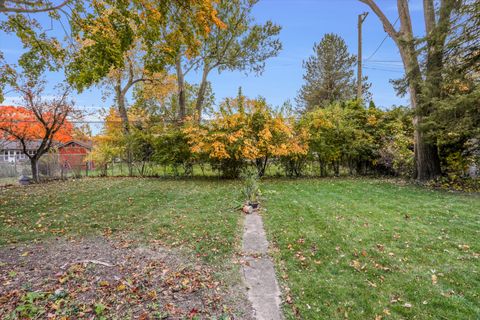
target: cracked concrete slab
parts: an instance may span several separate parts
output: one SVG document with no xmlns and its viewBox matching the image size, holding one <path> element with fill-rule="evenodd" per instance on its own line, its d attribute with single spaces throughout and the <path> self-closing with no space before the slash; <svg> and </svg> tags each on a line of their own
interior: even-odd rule
<svg viewBox="0 0 480 320">
<path fill-rule="evenodd" d="M 268 243 L 263 226 L 263 222 L 261 216 L 255 213 L 246 216 L 245 220 L 242 247 L 244 252 L 247 256 L 245 260 L 246 262 L 242 269 L 245 283 L 248 290 L 248 297 L 254 310 L 254 318 L 260 320 L 279 320 L 283 319 L 280 306 L 281 302 L 281 293 L 277 282 L 273 263 L 267 253 L 268 249 Z"/>
<path fill-rule="evenodd" d="M 268 249 L 268 241 L 267 241 L 263 225 L 262 217 L 256 213 L 246 215 L 244 225 L 243 242 L 242 244 L 244 253 L 266 254 Z"/>
</svg>

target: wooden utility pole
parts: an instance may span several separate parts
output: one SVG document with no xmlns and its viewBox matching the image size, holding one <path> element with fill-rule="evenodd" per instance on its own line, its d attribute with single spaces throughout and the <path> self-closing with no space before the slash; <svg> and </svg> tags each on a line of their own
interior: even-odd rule
<svg viewBox="0 0 480 320">
<path fill-rule="evenodd" d="M 357 99 L 362 99 L 362 25 L 368 14 L 368 12 L 364 12 L 364 13 L 358 15 L 358 53 L 357 57 L 358 61 L 357 66 L 358 66 L 357 77 Z"/>
</svg>

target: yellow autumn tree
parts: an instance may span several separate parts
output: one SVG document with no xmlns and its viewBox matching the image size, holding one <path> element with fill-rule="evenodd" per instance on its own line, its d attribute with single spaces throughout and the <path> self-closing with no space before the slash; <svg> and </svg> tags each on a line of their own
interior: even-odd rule
<svg viewBox="0 0 480 320">
<path fill-rule="evenodd" d="M 75 13 L 72 28 L 73 37 L 77 43 L 77 48 L 70 63 L 66 67 L 68 81 L 80 91 L 100 83 L 107 84 L 114 92 L 118 110 L 126 133 L 130 130 L 126 101 L 127 93 L 137 84 L 146 83 L 160 88 L 166 79 L 166 72 L 176 61 L 176 54 L 183 47 L 188 57 L 197 56 L 201 44 L 200 39 L 207 37 L 213 24 L 221 29 L 226 25 L 217 17 L 216 0 L 110 0 L 94 0 L 84 11 Z M 184 115 L 183 109 L 180 116 L 182 119 Z"/>
<path fill-rule="evenodd" d="M 130 134 L 125 134 L 121 117 L 116 109 L 112 107 L 109 110 L 105 118 L 104 128 L 100 134 L 94 137 L 94 147 L 89 156 L 89 160 L 94 161 L 97 167 L 101 169 L 105 176 L 107 165 L 117 160 L 126 162 L 129 166 L 129 175 L 132 175 L 135 167 L 139 167 L 139 174 L 143 176 L 144 170 L 144 165 L 150 159 L 144 154 L 148 154 L 146 145 L 151 144 L 153 134 L 151 130 L 150 117 L 144 110 L 134 108 L 129 110 L 128 116 L 131 121 L 132 128 Z"/>
<path fill-rule="evenodd" d="M 191 148 L 192 153 L 205 157 L 210 163 L 214 169 L 220 170 L 225 177 L 237 177 L 245 166 L 250 164 L 256 166 L 259 176 L 263 176 L 268 164 L 271 160 L 307 154 L 308 150 L 307 133 L 299 134 L 294 130 L 293 121 L 272 110 L 263 99 L 247 99 L 240 93 L 236 99 L 226 99 L 221 103 L 220 108 L 212 120 L 202 125 L 190 121 L 184 130 Z"/>
<path fill-rule="evenodd" d="M 123 137 L 123 131 L 120 117 L 114 108 L 110 108 L 105 120 L 105 125 L 101 133 L 93 138 L 93 148 L 89 155 L 88 160 L 94 162 L 96 167 L 100 169 L 102 175 L 107 175 L 107 168 L 108 164 L 113 162 L 116 158 L 120 158 L 125 151 L 125 145 Z"/>
</svg>

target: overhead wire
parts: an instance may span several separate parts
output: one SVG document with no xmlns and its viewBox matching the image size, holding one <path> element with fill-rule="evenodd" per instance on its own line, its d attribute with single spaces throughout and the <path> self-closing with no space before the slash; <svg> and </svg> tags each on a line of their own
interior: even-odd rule
<svg viewBox="0 0 480 320">
<path fill-rule="evenodd" d="M 382 46 L 386 40 L 389 36 L 388 34 L 387 34 L 380 43 L 371 55 L 366 59 L 364 60 L 366 61 L 370 60 L 379 50 Z M 401 16 L 398 16 L 393 25 L 394 27 L 398 21 L 400 17 Z"/>
</svg>

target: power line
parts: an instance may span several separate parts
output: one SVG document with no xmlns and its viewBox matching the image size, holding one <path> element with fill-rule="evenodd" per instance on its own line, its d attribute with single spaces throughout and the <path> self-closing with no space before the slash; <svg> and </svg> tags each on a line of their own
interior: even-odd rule
<svg viewBox="0 0 480 320">
<path fill-rule="evenodd" d="M 366 69 L 376 70 L 383 71 L 398 73 L 404 73 L 404 72 L 399 70 L 385 69 L 373 67 L 363 67 Z"/>
<path fill-rule="evenodd" d="M 389 36 L 388 33 L 380 43 L 373 53 L 366 59 L 364 60 L 367 61 L 373 57 L 378 51 L 384 43 Z M 401 16 L 398 16 L 393 25 L 395 28 L 395 26 L 398 21 L 400 17 Z"/>
<path fill-rule="evenodd" d="M 402 70 L 403 70 L 403 64 L 390 63 L 376 62 L 366 62 L 365 65 L 372 66 L 389 67 L 394 68 L 398 68 Z"/>
<path fill-rule="evenodd" d="M 402 63 L 402 61 L 400 60 L 369 60 L 369 62 L 378 62 L 393 63 Z M 366 62 L 366 60 L 363 61 Z"/>
<path fill-rule="evenodd" d="M 373 67 L 387 67 L 393 69 L 398 69 L 402 71 L 404 70 L 403 67 L 403 65 L 394 64 L 384 63 L 373 63 L 367 62 L 369 63 L 364 63 L 368 66 Z"/>
</svg>

